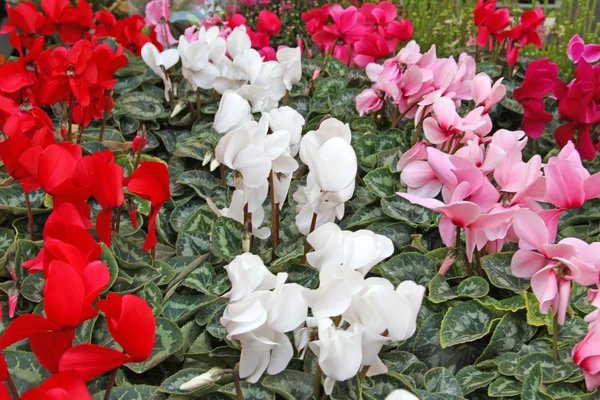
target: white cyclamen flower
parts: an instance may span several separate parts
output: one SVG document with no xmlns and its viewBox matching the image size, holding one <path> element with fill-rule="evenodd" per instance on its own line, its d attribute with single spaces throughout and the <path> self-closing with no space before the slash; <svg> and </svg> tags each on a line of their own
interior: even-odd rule
<svg viewBox="0 0 600 400">
<path fill-rule="evenodd" d="M 318 186 L 325 192 L 340 192 L 354 184 L 357 171 L 357 160 L 355 152 L 351 145 L 351 132 L 349 126 L 334 118 L 329 118 L 321 123 L 319 129 L 307 133 L 302 139 L 300 149 L 300 158 L 309 168 Z"/>
<path fill-rule="evenodd" d="M 326 377 L 324 387 L 326 394 L 331 394 L 335 381 L 344 381 L 353 377 L 358 373 L 362 364 L 362 335 L 364 328 L 357 324 L 352 325 L 348 330 L 336 329 L 329 318 L 319 320 L 318 325 L 319 340 L 314 341 L 309 344 L 310 349 L 317 355 L 319 365 L 323 373 Z"/>
<path fill-rule="evenodd" d="M 394 248 L 392 241 L 385 236 L 376 234 L 370 230 L 344 231 L 333 223 L 327 223 L 308 235 L 307 240 L 314 250 L 307 254 L 307 260 L 313 267 L 320 269 L 327 264 L 340 264 L 360 272 L 365 276 L 371 268 L 386 258 L 392 255 Z"/>
<path fill-rule="evenodd" d="M 290 107 L 284 106 L 262 114 L 266 117 L 270 127 L 273 132 L 281 130 L 287 130 L 290 134 L 290 154 L 293 158 L 297 155 L 300 147 L 300 143 L 302 136 L 302 129 L 305 123 L 305 119 L 297 111 Z"/>
<path fill-rule="evenodd" d="M 168 49 L 161 52 L 151 43 L 147 43 L 142 47 L 141 54 L 142 58 L 148 67 L 157 75 L 162 79 L 165 87 L 165 98 L 169 99 L 169 92 L 172 92 L 172 85 L 170 79 L 164 72 L 176 64 L 179 59 L 179 55 L 177 49 Z"/>
<path fill-rule="evenodd" d="M 246 203 L 253 202 L 246 198 L 245 196 L 244 190 L 235 190 L 232 195 L 232 199 L 229 207 L 219 210 L 219 212 L 222 216 L 233 219 L 243 224 L 245 223 L 244 218 L 244 207 Z M 251 211 L 252 235 L 261 239 L 265 239 L 269 237 L 271 233 L 269 227 L 264 227 L 260 228 L 264 221 L 264 210 L 261 206 L 256 208 Z M 259 197 L 263 197 L 260 194 Z"/>
<path fill-rule="evenodd" d="M 330 317 L 335 317 L 343 314 L 351 304 L 353 296 L 361 291 L 364 281 L 364 277 L 358 272 L 338 264 L 330 264 L 323 266 L 319 274 L 319 287 L 315 290 L 305 293 L 314 317 L 318 319 Z"/>
<path fill-rule="evenodd" d="M 279 64 L 274 68 L 272 74 L 275 75 L 280 75 L 287 90 L 291 90 L 292 86 L 299 82 L 302 76 L 301 59 L 301 50 L 299 47 L 293 48 L 286 47 L 278 50 L 276 54 L 276 59 Z"/>
<path fill-rule="evenodd" d="M 233 301 L 237 301 L 247 297 L 256 290 L 269 290 L 274 288 L 276 283 L 276 277 L 269 271 L 260 257 L 249 253 L 245 253 L 238 256 L 228 265 L 224 267 L 232 284 L 232 289 L 226 296 Z"/>
<path fill-rule="evenodd" d="M 179 39 L 178 49 L 177 49 L 182 61 L 182 75 L 191 83 L 194 90 L 198 88 L 209 89 L 213 88 L 215 79 L 220 73 L 219 69 L 210 62 L 210 45 L 205 41 L 199 40 L 189 43 L 183 34 Z"/>
<path fill-rule="evenodd" d="M 218 133 L 224 133 L 237 128 L 244 124 L 245 122 L 252 121 L 253 118 L 250 105 L 248 101 L 235 92 L 225 92 L 222 97 L 214 120 L 213 127 Z"/>
</svg>

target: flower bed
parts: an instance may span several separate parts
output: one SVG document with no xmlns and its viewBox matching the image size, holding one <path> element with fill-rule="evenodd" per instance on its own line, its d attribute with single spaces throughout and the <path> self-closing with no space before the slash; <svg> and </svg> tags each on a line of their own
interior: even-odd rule
<svg viewBox="0 0 600 400">
<path fill-rule="evenodd" d="M 19 54 L 0 68 L 0 157 L 2 161 L 0 249 L 2 320 L 0 326 L 0 399 L 312 399 L 481 399 L 494 398 L 589 399 L 597 397 L 600 326 L 596 324 L 600 267 L 597 208 L 600 191 L 597 155 L 600 114 L 600 46 L 573 35 L 566 48 L 575 79 L 569 81 L 553 61 L 525 56 L 543 45 L 544 12 L 540 7 L 517 15 L 491 1 L 478 1 L 473 10 L 473 38 L 465 50 L 446 56 L 411 39 L 417 28 L 403 10 L 388 2 L 360 6 L 279 4 L 258 11 L 254 2 L 243 2 L 240 9 L 198 21 L 171 23 L 169 2 L 154 0 L 147 4 L 146 15 L 118 19 L 108 11 L 93 11 L 89 3 L 42 0 L 40 9 L 28 1 L 8 8 L 9 22 L 2 28 Z"/>
</svg>

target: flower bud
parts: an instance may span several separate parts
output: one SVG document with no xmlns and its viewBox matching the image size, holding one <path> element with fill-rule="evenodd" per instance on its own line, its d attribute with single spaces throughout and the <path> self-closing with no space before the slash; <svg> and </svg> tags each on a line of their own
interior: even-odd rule
<svg viewBox="0 0 600 400">
<path fill-rule="evenodd" d="M 224 372 L 221 368 L 215 367 L 205 373 L 193 378 L 189 381 L 184 383 L 180 386 L 180 390 L 185 391 L 192 391 L 202 386 L 211 384 L 215 382 L 223 375 Z"/>
</svg>

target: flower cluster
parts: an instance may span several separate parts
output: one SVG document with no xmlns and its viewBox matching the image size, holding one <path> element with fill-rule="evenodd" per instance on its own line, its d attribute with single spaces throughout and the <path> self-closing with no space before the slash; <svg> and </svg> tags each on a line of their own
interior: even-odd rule
<svg viewBox="0 0 600 400">
<path fill-rule="evenodd" d="M 358 9 L 352 5 L 345 9 L 339 5 L 331 6 L 327 5 L 304 12 L 302 17 L 306 23 L 306 27 L 312 38 L 324 51 L 350 66 L 354 64 L 364 68 L 370 63 L 384 58 L 395 51 L 399 43 L 410 39 L 413 32 L 413 27 L 409 19 L 398 19 L 398 12 L 396 6 L 390 2 L 383 1 L 378 4 L 366 3 Z M 330 16 L 333 23 L 327 24 Z"/>
<path fill-rule="evenodd" d="M 386 343 L 408 339 L 416 330 L 416 319 L 425 289 L 411 281 L 404 281 L 396 288 L 384 278 L 365 278 L 370 269 L 393 253 L 393 245 L 390 239 L 366 230 L 354 232 L 343 231 L 334 223 L 326 223 L 310 234 L 308 240 L 315 250 L 307 254 L 307 261 L 319 271 L 320 282 L 318 289 L 310 290 L 295 283 L 286 283 L 287 273 L 271 274 L 259 257 L 248 253 L 239 256 L 225 268 L 232 283 L 232 289 L 227 295 L 230 300 L 221 320 L 228 333 L 228 338 L 240 341 L 242 348 L 239 376 L 255 383 L 265 371 L 269 374 L 277 374 L 285 368 L 295 353 L 286 333 L 293 331 L 298 351 L 303 354 L 309 349 L 317 355 L 319 366 L 326 377 L 324 387 L 327 394 L 331 393 L 335 381 L 344 381 L 353 377 L 364 367 L 368 367 L 367 376 L 385 373 L 387 369 L 377 355 Z M 308 317 L 309 307 L 313 316 Z"/>
<path fill-rule="evenodd" d="M 387 97 L 398 107 L 391 126 L 395 127 L 402 118 L 415 118 L 415 125 L 422 125 L 426 137 L 431 143 L 444 145 L 450 150 L 456 140 L 464 144 L 476 136 L 485 136 L 492 130 L 492 123 L 488 113 L 493 105 L 500 101 L 507 92 L 500 78 L 494 84 L 487 74 L 483 73 L 476 74 L 475 60 L 465 53 L 461 54 L 457 62 L 454 58 L 437 58 L 435 46 L 423 55 L 420 51 L 420 47 L 412 40 L 394 57 L 385 61 L 383 65 L 372 63 L 367 66 L 367 74 L 373 83 L 372 87 L 363 91 L 356 99 L 356 107 L 361 115 L 380 110 L 383 105 Z M 459 116 L 456 111 L 464 101 L 473 100 L 475 107 L 463 117 Z"/>
<path fill-rule="evenodd" d="M 522 85 L 514 91 L 514 98 L 524 106 L 524 114 L 522 122 L 523 128 L 530 137 L 537 138 L 542 134 L 547 123 L 553 120 L 554 116 L 545 110 L 544 98 L 551 93 L 558 101 L 558 114 L 564 123 L 554 131 L 554 136 L 557 143 L 563 148 L 569 141 L 576 142 L 577 149 L 583 158 L 587 160 L 594 160 L 597 151 L 600 147 L 594 134 L 600 120 L 600 64 L 593 65 L 589 63 L 600 59 L 600 54 L 593 45 L 586 45 L 577 35 L 570 40 L 568 55 L 577 65 L 574 79 L 568 83 L 558 79 L 558 66 L 546 59 L 537 60 L 532 62 L 528 65 Z"/>
<path fill-rule="evenodd" d="M 227 18 L 227 27 L 232 30 L 240 26 L 246 26 L 247 33 L 251 40 L 251 46 L 258 51 L 265 61 L 272 61 L 276 59 L 276 54 L 274 49 L 271 45 L 271 39 L 280 33 L 281 27 L 281 21 L 276 13 L 266 10 L 261 10 L 258 15 L 255 31 L 250 27 L 246 18 L 239 13 Z"/>
<path fill-rule="evenodd" d="M 511 27 L 510 11 L 506 8 L 497 9 L 497 0 L 479 0 L 474 10 L 474 22 L 478 29 L 478 34 L 476 40 L 477 46 L 492 49 L 497 53 L 501 48 L 505 48 L 506 52 L 506 58 L 508 65 L 512 66 L 517 63 L 521 49 L 530 44 L 542 49 L 542 38 L 540 30 L 546 17 L 543 13 L 542 9 L 538 8 L 524 12 L 520 18 L 520 23 Z"/>
</svg>

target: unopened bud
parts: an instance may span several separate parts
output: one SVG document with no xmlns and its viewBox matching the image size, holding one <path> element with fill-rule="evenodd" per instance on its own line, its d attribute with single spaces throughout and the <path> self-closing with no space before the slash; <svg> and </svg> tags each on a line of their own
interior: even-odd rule
<svg viewBox="0 0 600 400">
<path fill-rule="evenodd" d="M 205 155 L 202 164 L 202 166 L 204 166 L 211 162 L 213 158 L 214 154 L 212 151 L 208 151 Z"/>
<path fill-rule="evenodd" d="M 139 151 L 144 149 L 147 143 L 147 138 L 139 135 L 133 139 L 132 146 L 132 150 L 136 153 Z"/>
<path fill-rule="evenodd" d="M 189 381 L 184 383 L 180 386 L 180 390 L 185 391 L 192 391 L 200 387 L 214 383 L 223 375 L 224 372 L 221 368 L 215 367 L 205 373 L 193 378 Z"/>
<path fill-rule="evenodd" d="M 212 160 L 210 164 L 210 169 L 211 173 L 213 171 L 220 166 L 220 163 L 216 158 Z"/>
</svg>

